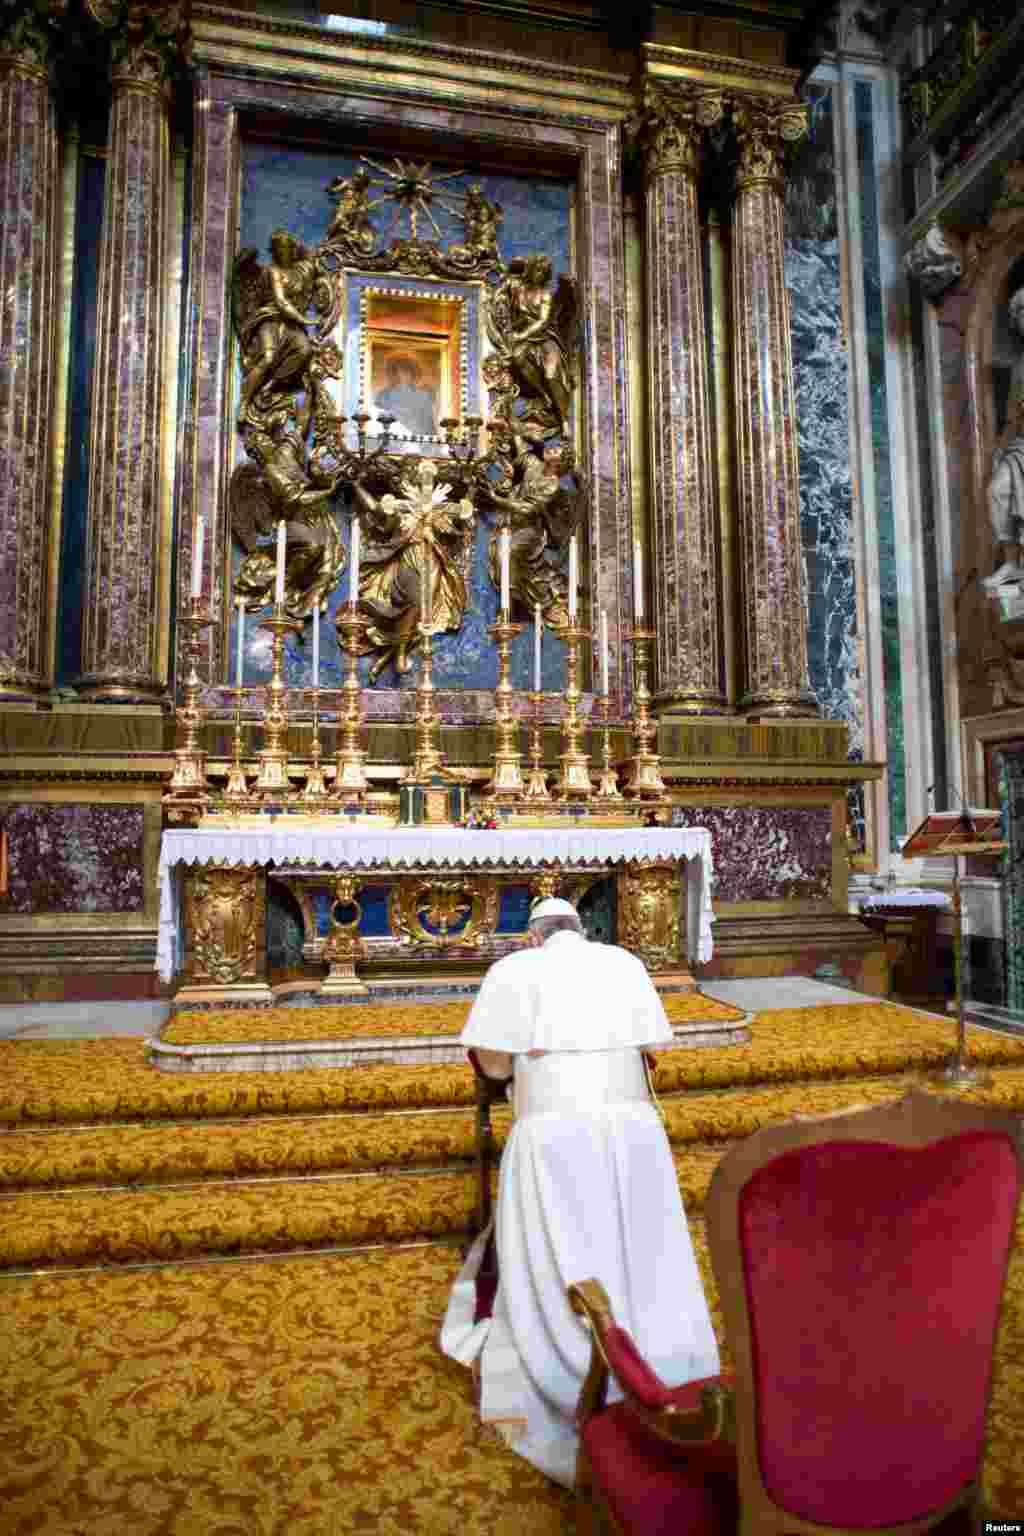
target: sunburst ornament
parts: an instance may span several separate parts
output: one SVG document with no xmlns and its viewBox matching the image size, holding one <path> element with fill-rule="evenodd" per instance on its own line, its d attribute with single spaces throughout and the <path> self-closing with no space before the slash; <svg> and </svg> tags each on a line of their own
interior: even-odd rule
<svg viewBox="0 0 1024 1536">
<path fill-rule="evenodd" d="M 438 184 L 466 175 L 465 169 L 437 174 L 428 163 L 418 164 L 395 157 L 390 168 L 363 156 L 360 162 L 379 172 L 385 179 L 371 178 L 369 186 L 384 188 L 382 195 L 368 200 L 367 208 L 390 202 L 393 206 L 391 221 L 384 235 L 385 239 L 394 232 L 404 216 L 408 219 L 409 238 L 417 242 L 420 216 L 425 216 L 440 240 L 444 236 L 431 210 L 436 205 L 457 220 L 462 217 L 462 209 L 449 199 L 465 202 L 465 195 L 449 189 L 439 191 Z"/>
</svg>

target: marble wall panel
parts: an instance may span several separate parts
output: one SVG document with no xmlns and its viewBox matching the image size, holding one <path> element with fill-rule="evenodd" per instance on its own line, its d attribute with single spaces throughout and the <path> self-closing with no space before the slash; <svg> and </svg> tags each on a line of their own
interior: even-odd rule
<svg viewBox="0 0 1024 1536">
<path fill-rule="evenodd" d="M 707 829 L 711 833 L 714 865 L 713 903 L 774 902 L 789 900 L 830 900 L 832 877 L 832 812 L 830 807 L 740 806 L 675 806 L 672 811 L 672 825 Z"/>
<path fill-rule="evenodd" d="M 886 335 L 881 272 L 879 182 L 876 158 L 876 81 L 857 80 L 853 88 L 860 199 L 864 301 L 876 507 L 875 522 L 877 535 L 886 719 L 886 753 L 891 848 L 895 851 L 907 831 L 902 669 L 900 645 L 898 587 L 886 365 Z"/>
<path fill-rule="evenodd" d="M 145 901 L 144 842 L 144 807 L 135 805 L 59 804 L 35 803 L 8 808 L 2 816 L 8 844 L 8 894 L 1 905 L 4 912 L 21 914 L 70 913 L 118 913 L 143 912 Z"/>
<path fill-rule="evenodd" d="M 1024 1011 L 1024 750 L 1004 752 L 1002 763 L 1002 774 L 1005 784 L 1005 804 L 1010 846 L 1006 859 L 1006 926 L 1005 937 L 1006 973 L 1006 1006 L 1017 1011 Z"/>
<path fill-rule="evenodd" d="M 833 88 L 815 85 L 809 89 L 809 137 L 787 176 L 786 215 L 786 280 L 791 296 L 793 361 L 797 408 L 802 540 L 807 580 L 808 616 L 808 656 L 810 680 L 824 717 L 848 722 L 851 758 L 862 759 L 864 739 L 863 682 L 859 665 L 853 537 L 852 471 L 849 426 L 849 369 L 842 315 L 842 294 L 836 200 Z"/>
<path fill-rule="evenodd" d="M 243 141 L 241 167 L 240 245 L 256 247 L 265 258 L 272 231 L 284 227 L 312 246 L 324 239 L 334 206 L 325 189 L 334 176 L 351 176 L 359 160 L 324 149 L 299 148 L 256 141 Z M 572 270 L 571 236 L 572 183 L 566 180 L 480 174 L 470 168 L 466 175 L 444 185 L 459 191 L 467 181 L 480 182 L 487 197 L 505 209 L 499 245 L 506 260 L 539 251 L 551 256 L 555 273 Z M 498 598 L 486 571 L 489 527 L 481 521 L 477 528 L 468 572 L 470 599 L 461 631 L 434 637 L 434 679 L 437 689 L 493 690 L 497 683 L 497 657 L 486 627 L 497 619 Z M 347 595 L 347 579 L 344 575 L 321 622 L 321 686 L 339 687 L 345 674 L 345 657 L 338 647 L 334 619 L 339 604 Z M 245 646 L 244 682 L 256 687 L 270 678 L 271 637 L 249 616 Z M 311 619 L 301 635 L 285 640 L 286 682 L 294 688 L 312 686 Z M 564 645 L 549 631 L 544 634 L 541 682 L 546 690 L 560 689 L 564 680 Z M 528 628 L 512 644 L 512 680 L 516 688 L 532 687 L 532 634 Z M 381 677 L 381 692 L 415 688 L 416 669 L 402 678 L 390 670 Z M 433 211 L 446 240 L 459 237 L 462 225 L 436 206 Z M 227 655 L 236 655 L 237 618 L 232 616 Z M 373 656 L 359 662 L 365 683 Z M 232 575 L 240 563 L 240 550 L 232 549 Z M 245 459 L 239 442 L 232 453 L 236 463 Z M 372 156 L 381 166 L 391 164 L 386 156 Z M 391 712 L 403 702 L 390 698 Z"/>
</svg>

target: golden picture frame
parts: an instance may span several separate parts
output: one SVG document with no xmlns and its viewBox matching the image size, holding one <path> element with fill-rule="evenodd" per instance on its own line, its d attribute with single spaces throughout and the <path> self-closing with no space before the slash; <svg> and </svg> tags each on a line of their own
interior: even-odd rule
<svg viewBox="0 0 1024 1536">
<path fill-rule="evenodd" d="M 443 440 L 442 420 L 464 414 L 465 374 L 462 297 L 391 288 L 378 290 L 370 289 L 363 294 L 360 334 L 360 396 L 363 408 L 379 416 L 394 416 L 396 434 L 416 441 Z"/>
</svg>

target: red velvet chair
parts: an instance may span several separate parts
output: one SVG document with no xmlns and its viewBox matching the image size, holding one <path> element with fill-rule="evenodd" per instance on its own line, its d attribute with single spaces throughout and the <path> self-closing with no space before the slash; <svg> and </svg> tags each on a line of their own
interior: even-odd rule
<svg viewBox="0 0 1024 1536">
<path fill-rule="evenodd" d="M 714 1173 L 704 1212 L 735 1378 L 671 1389 L 656 1377 L 612 1318 L 601 1286 L 594 1280 L 569 1288 L 573 1306 L 591 1322 L 594 1352 L 579 1408 L 581 1443 L 576 1484 L 581 1506 L 604 1508 L 613 1531 L 636 1536 L 720 1536 L 732 1530 L 823 1536 L 827 1533 L 968 1531 L 975 1508 L 997 1327 L 1024 1174 L 1020 1119 L 916 1091 L 896 1104 L 764 1129 L 728 1152 Z M 604 1405 L 609 1371 L 626 1394 L 621 1404 Z"/>
</svg>

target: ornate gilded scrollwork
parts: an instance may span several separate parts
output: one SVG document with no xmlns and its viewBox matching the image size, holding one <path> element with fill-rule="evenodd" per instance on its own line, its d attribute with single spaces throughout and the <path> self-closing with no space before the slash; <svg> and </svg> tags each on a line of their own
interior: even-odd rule
<svg viewBox="0 0 1024 1536">
<path fill-rule="evenodd" d="M 641 957 L 651 970 L 671 969 L 680 963 L 681 890 L 679 868 L 674 865 L 627 866 L 618 876 L 618 931 L 620 943 Z"/>
<path fill-rule="evenodd" d="M 549 869 L 540 872 L 532 876 L 529 883 L 530 899 L 531 906 L 541 900 L 561 895 L 562 871 L 555 869 Z"/>
<path fill-rule="evenodd" d="M 194 960 L 193 981 L 212 980 L 222 984 L 230 984 L 255 975 L 258 954 L 261 948 L 265 922 L 265 899 L 264 878 L 261 871 L 247 868 L 200 867 L 189 875 L 186 891 L 186 919 Z"/>
<path fill-rule="evenodd" d="M 362 908 L 357 898 L 358 880 L 350 875 L 342 875 L 337 878 L 334 885 L 334 896 L 329 913 L 331 930 L 323 945 L 322 957 L 329 965 L 328 975 L 321 987 L 321 992 L 328 995 L 338 993 L 365 993 L 368 989 L 356 979 L 355 960 L 363 953 L 363 943 L 357 934 L 362 916 Z"/>
<path fill-rule="evenodd" d="M 643 149 L 645 155 L 644 168 L 648 177 L 674 171 L 697 175 L 704 132 L 722 119 L 725 106 L 723 90 L 691 87 L 669 91 L 646 82 L 641 109 L 626 125 L 627 136 Z"/>
<path fill-rule="evenodd" d="M 443 880 L 427 879 L 411 882 L 398 882 L 392 887 L 389 904 L 389 923 L 393 935 L 415 945 L 475 947 L 484 939 L 493 935 L 497 927 L 500 903 L 500 886 L 495 879 L 474 877 Z"/>
<path fill-rule="evenodd" d="M 740 95 L 733 99 L 732 117 L 740 156 L 736 176 L 738 187 L 761 181 L 780 181 L 783 174 L 783 163 L 787 148 L 795 146 L 806 136 L 808 125 L 808 109 L 804 104 L 790 101 L 775 102 L 762 97 Z"/>
<path fill-rule="evenodd" d="M 504 261 L 497 242 L 504 214 L 476 182 L 457 192 L 450 184 L 465 172 L 442 172 L 398 158 L 384 165 L 365 157 L 356 171 L 328 183 L 335 208 L 323 242 L 311 249 L 285 230 L 274 231 L 266 265 L 251 248 L 237 256 L 232 287 L 232 311 L 243 375 L 237 422 L 249 461 L 236 467 L 229 484 L 233 532 L 245 553 L 235 591 L 257 607 L 270 602 L 275 574 L 267 537 L 281 519 L 287 521 L 286 613 L 299 621 L 335 587 L 345 563 L 334 500 L 339 485 L 350 485 L 367 527 L 359 605 L 371 622 L 364 649 L 377 653 L 372 681 L 391 663 L 404 673 L 424 614 L 435 630 L 458 630 L 464 617 L 473 503 L 513 530 L 511 595 L 532 615 L 537 602 L 553 628 L 567 623 L 566 582 L 547 551 L 562 549 L 579 525 L 585 486 L 567 439 L 576 372 L 578 305 L 575 283 L 563 274 L 555 283 L 550 259 L 540 254 Z M 427 486 L 423 477 L 436 471 L 389 449 L 391 428 L 367 451 L 369 413 L 355 416 L 359 447 L 351 449 L 328 380 L 340 378 L 343 360 L 332 338 L 341 316 L 346 269 L 423 277 L 484 279 L 483 318 L 492 349 L 482 367 L 489 400 L 490 446 L 475 458 L 455 449 L 465 436 L 454 418 L 440 423 L 453 449 L 445 481 Z M 442 211 L 462 224 L 462 236 L 444 246 L 435 215 Z M 386 203 L 392 216 L 386 235 L 379 231 L 374 210 Z M 399 216 L 409 232 L 386 239 Z M 496 550 L 491 549 L 491 580 L 499 584 Z M 423 225 L 439 238 L 420 238 Z"/>
</svg>

